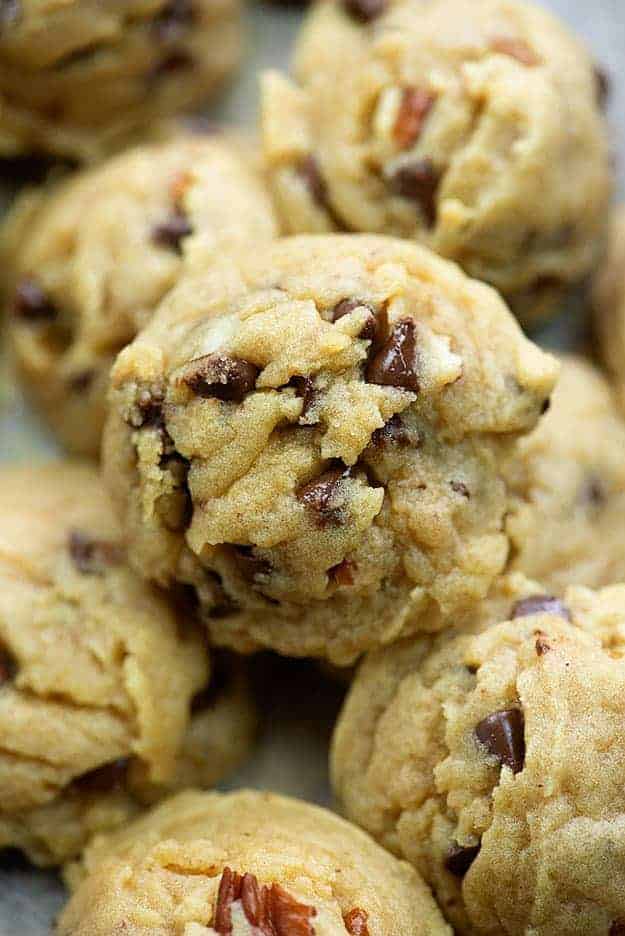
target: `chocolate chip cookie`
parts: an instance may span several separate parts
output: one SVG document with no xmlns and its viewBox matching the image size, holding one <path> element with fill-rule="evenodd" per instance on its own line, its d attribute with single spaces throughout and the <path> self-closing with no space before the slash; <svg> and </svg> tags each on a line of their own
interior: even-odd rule
<svg viewBox="0 0 625 936">
<path fill-rule="evenodd" d="M 8 156 L 36 151 L 50 152 L 80 160 L 92 160 L 113 147 L 139 127 L 148 128 L 157 118 L 201 104 L 234 68 L 240 56 L 241 6 L 238 0 L 118 0 L 114 3 L 92 0 L 9 0 L 0 6 L 0 154 Z"/>
<path fill-rule="evenodd" d="M 625 580 L 625 426 L 610 387 L 598 371 L 580 358 L 564 357 L 559 382 L 552 396 L 549 410 L 534 431 L 519 441 L 505 472 L 513 500 L 505 523 L 511 546 L 509 569 L 523 571 L 560 595 L 567 585 L 579 584 L 596 588 Z"/>
<path fill-rule="evenodd" d="M 59 921 L 58 936 L 106 936 L 117 931 L 132 936 L 183 933 L 187 936 L 248 936 L 263 933 L 279 936 L 423 936 L 451 936 L 425 884 L 411 867 L 388 854 L 358 829 L 324 809 L 300 801 L 266 793 L 246 791 L 225 795 L 188 792 L 174 797 L 121 832 L 95 841 L 85 852 L 84 867 L 72 875 L 74 884 L 88 874 Z"/>
<path fill-rule="evenodd" d="M 592 271 L 604 236 L 611 177 L 605 128 L 599 105 L 601 83 L 586 50 L 554 17 L 531 3 L 508 0 L 329 0 L 314 6 L 296 47 L 293 82 L 273 72 L 266 77 L 263 98 L 264 148 L 277 201 L 291 232 L 370 231 L 417 239 L 462 265 L 469 274 L 497 286 L 523 321 L 530 323 L 553 310 L 571 285 Z"/>
<path fill-rule="evenodd" d="M 625 205 L 615 209 L 611 220 L 608 250 L 593 284 L 592 300 L 599 350 L 614 385 L 621 407 L 625 412 Z"/>
<path fill-rule="evenodd" d="M 18 201 L 2 232 L 2 254 L 8 286 L 9 331 L 19 372 L 27 392 L 68 450 L 94 456 L 99 450 L 109 370 L 116 354 L 148 320 L 157 304 L 177 280 L 184 265 L 192 260 L 195 245 L 202 240 L 204 263 L 212 250 L 217 254 L 236 250 L 249 241 L 255 245 L 273 238 L 277 232 L 272 206 L 254 167 L 247 163 L 238 140 L 224 135 L 180 135 L 166 142 L 137 147 L 50 190 L 28 194 Z"/>
<path fill-rule="evenodd" d="M 154 799 L 182 786 L 213 784 L 249 751 L 255 716 L 236 672 L 217 682 L 212 675 L 201 630 L 129 570 L 108 501 L 95 471 L 78 463 L 58 462 L 46 466 L 6 468 L 0 474 L 0 814 L 0 847 L 17 846 L 38 864 L 57 864 L 78 854 L 91 834 L 122 825 Z"/>
<path fill-rule="evenodd" d="M 560 600 L 516 576 L 515 580 L 499 583 L 491 603 L 485 603 L 472 620 L 460 621 L 466 630 L 408 640 L 370 655 L 359 670 L 336 729 L 332 756 L 333 781 L 347 813 L 392 851 L 410 861 L 431 885 L 442 909 L 459 934 L 555 936 L 562 933 L 601 936 L 618 934 L 625 923 L 625 837 L 623 775 L 625 768 L 625 670 L 623 663 L 625 623 L 625 585 L 596 592 L 574 587 Z"/>
<path fill-rule="evenodd" d="M 365 650 L 419 629 L 436 630 L 460 609 L 483 596 L 505 562 L 509 543 L 502 527 L 508 498 L 499 466 L 516 436 L 534 427 L 556 379 L 557 363 L 526 339 L 493 289 L 468 279 L 457 267 L 408 242 L 378 237 L 328 235 L 285 239 L 186 277 L 166 298 L 155 318 L 117 359 L 112 376 L 111 410 L 104 443 L 105 474 L 125 525 L 133 565 L 145 576 L 166 587 L 182 582 L 193 587 L 213 642 L 246 652 L 267 646 L 287 655 L 323 657 L 345 666 Z"/>
</svg>

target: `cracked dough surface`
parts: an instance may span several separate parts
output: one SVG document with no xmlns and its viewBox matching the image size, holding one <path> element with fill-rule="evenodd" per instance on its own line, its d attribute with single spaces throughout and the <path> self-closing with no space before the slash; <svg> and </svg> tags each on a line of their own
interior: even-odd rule
<svg viewBox="0 0 625 936">
<path fill-rule="evenodd" d="M 599 350 L 605 365 L 612 379 L 621 407 L 625 410 L 625 206 L 619 206 L 613 213 L 610 226 L 610 234 L 607 254 L 593 284 L 592 300 Z"/>
<path fill-rule="evenodd" d="M 251 902 L 236 899 L 227 905 L 232 928 L 226 927 L 218 891 L 224 869 L 254 876 L 258 884 L 281 888 L 281 908 L 272 903 L 271 930 L 280 936 L 347 936 L 396 936 L 404 932 L 416 936 L 443 936 L 450 933 L 424 884 L 411 867 L 388 854 L 358 829 L 326 810 L 296 800 L 267 793 L 244 791 L 225 795 L 188 792 L 172 798 L 116 836 L 96 840 L 85 852 L 84 867 L 73 883 L 78 883 L 85 871 L 90 875 L 78 890 L 59 921 L 58 936 L 105 936 L 118 931 L 131 936 L 214 936 L 228 932 L 235 936 L 251 936 L 262 931 L 252 925 Z M 292 911 L 292 900 L 302 907 L 301 912 Z M 357 928 L 358 917 L 368 928 Z M 291 907 L 291 919 L 284 907 Z"/>
<path fill-rule="evenodd" d="M 560 378 L 551 399 L 551 407 L 534 431 L 519 441 L 505 472 L 511 494 L 511 505 L 506 521 L 506 530 L 511 540 L 511 556 L 506 569 L 520 571 L 541 582 L 550 590 L 560 595 L 568 585 L 584 585 L 595 588 L 625 581 L 625 545 L 623 539 L 625 524 L 625 426 L 610 387 L 600 372 L 581 358 L 563 357 Z"/>
<path fill-rule="evenodd" d="M 264 645 L 287 655 L 325 657 L 344 666 L 363 651 L 419 629 L 439 629 L 447 617 L 483 596 L 505 563 L 508 545 L 502 526 L 507 496 L 499 466 L 515 437 L 533 428 L 556 379 L 557 363 L 526 339 L 494 290 L 466 278 L 458 268 L 415 245 L 387 238 L 336 235 L 285 239 L 227 265 L 187 277 L 166 299 L 153 321 L 119 357 L 113 371 L 110 415 L 104 443 L 105 475 L 125 522 L 131 560 L 140 573 L 165 585 L 181 581 L 193 585 L 212 640 L 246 653 Z"/>
<path fill-rule="evenodd" d="M 625 632 L 625 585 L 613 586 L 597 592 L 582 588 L 569 588 L 562 603 L 539 595 L 542 588 L 517 576 L 502 579 L 474 619 L 459 622 L 466 630 L 403 642 L 368 657 L 358 673 L 335 731 L 332 757 L 333 783 L 349 817 L 363 826 L 392 851 L 413 863 L 431 885 L 444 913 L 460 934 L 556 936 L 564 933 L 602 936 L 619 932 L 625 921 L 625 838 L 623 776 L 625 761 L 623 637 Z M 483 733 L 484 719 L 498 721 L 499 747 Z M 535 611 L 516 603 L 533 596 Z"/>
<path fill-rule="evenodd" d="M 523 321 L 531 322 L 553 309 L 569 286 L 590 272 L 598 258 L 605 233 L 605 220 L 611 184 L 606 133 L 597 100 L 598 83 L 587 51 L 552 15 L 530 3 L 497 0 L 334 0 L 315 5 L 300 35 L 294 59 L 292 82 L 276 73 L 266 75 L 263 98 L 264 149 L 278 203 L 288 228 L 295 233 L 333 230 L 369 231 L 416 239 L 463 266 L 469 274 L 497 286 Z M 336 107 L 336 88 L 340 88 L 341 108 Z"/>
<path fill-rule="evenodd" d="M 72 451 L 95 456 L 98 452 L 105 411 L 108 374 L 115 356 L 148 320 L 160 300 L 177 281 L 185 264 L 191 264 L 200 239 L 205 263 L 212 251 L 221 254 L 271 240 L 277 233 L 273 210 L 259 175 L 244 154 L 241 142 L 226 135 L 194 136 L 177 133 L 178 137 L 160 144 L 141 145 L 77 175 L 60 185 L 21 196 L 2 230 L 2 256 L 6 270 L 10 337 L 22 383 L 65 446 Z"/>
<path fill-rule="evenodd" d="M 234 683 L 209 706 L 198 704 L 190 720 L 190 704 L 207 685 L 211 668 L 200 632 L 191 624 L 183 624 L 169 604 L 125 566 L 118 528 L 95 470 L 77 463 L 59 462 L 44 466 L 7 468 L 1 471 L 0 510 L 0 784 L 3 793 L 0 808 L 0 846 L 19 846 L 38 864 L 55 864 L 75 856 L 91 834 L 125 823 L 150 801 L 179 786 L 212 784 L 249 749 L 254 719 L 244 692 Z M 229 732 L 230 747 L 225 751 L 222 732 Z"/>
<path fill-rule="evenodd" d="M 0 153 L 10 156 L 33 151 L 45 151 L 83 161 L 96 159 L 141 127 L 148 127 L 159 117 L 187 110 L 203 102 L 234 68 L 240 58 L 241 6 L 237 0 L 30 0 L 17 0 L 3 5 L 0 39 Z"/>
</svg>

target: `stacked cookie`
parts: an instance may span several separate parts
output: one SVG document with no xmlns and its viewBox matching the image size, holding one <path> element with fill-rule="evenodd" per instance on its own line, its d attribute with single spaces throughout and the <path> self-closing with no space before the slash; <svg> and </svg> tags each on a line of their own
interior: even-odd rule
<svg viewBox="0 0 625 936">
<path fill-rule="evenodd" d="M 146 125 L 198 101 L 234 62 L 238 35 L 236 8 L 189 1 L 103 4 L 9 4 L 0 14 L 0 148 L 6 153 L 48 152 L 96 163 L 19 195 L 2 230 L 6 339 L 17 378 L 69 457 L 41 466 L 10 466 L 0 471 L 0 847 L 20 848 L 37 865 L 62 865 L 73 896 L 58 923 L 58 936 L 377 936 L 611 934 L 625 933 L 625 729 L 625 428 L 618 394 L 590 359 L 545 353 L 520 327 L 556 314 L 571 291 L 598 270 L 592 299 L 611 375 L 623 383 L 625 352 L 606 323 L 623 305 L 620 220 L 606 253 L 611 174 L 602 105 L 605 83 L 584 48 L 544 10 L 519 0 L 318 0 L 299 35 L 292 80 L 273 72 L 263 77 L 262 150 L 251 137 L 180 121 L 160 121 L 145 140 L 126 145 Z M 244 659 L 262 650 L 323 661 L 354 676 L 331 743 L 331 777 L 344 818 L 301 801 L 262 792 L 207 793 L 251 753 L 257 720 Z"/>
</svg>

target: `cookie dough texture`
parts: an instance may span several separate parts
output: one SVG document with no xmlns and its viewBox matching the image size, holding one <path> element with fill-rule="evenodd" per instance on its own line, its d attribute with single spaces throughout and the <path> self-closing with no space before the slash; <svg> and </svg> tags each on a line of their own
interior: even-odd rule
<svg viewBox="0 0 625 936">
<path fill-rule="evenodd" d="M 395 853 L 411 862 L 431 885 L 443 911 L 459 934 L 580 934 L 602 936 L 619 933 L 625 923 L 625 831 L 622 775 L 625 764 L 623 633 L 625 625 L 625 585 L 613 586 L 597 593 L 583 588 L 568 589 L 564 602 L 536 593 L 540 588 L 516 576 L 501 584 L 491 604 L 484 605 L 465 633 L 450 631 L 433 638 L 420 637 L 370 655 L 357 675 L 334 735 L 332 760 L 333 782 L 349 816 Z M 512 602 L 505 611 L 501 604 L 506 591 Z"/>
<path fill-rule="evenodd" d="M 285 239 L 227 265 L 185 279 L 166 299 L 153 321 L 118 358 L 112 376 L 111 411 L 103 448 L 106 478 L 125 522 L 132 563 L 143 575 L 167 586 L 179 581 L 194 586 L 212 641 L 246 653 L 264 645 L 291 656 L 319 656 L 345 666 L 367 649 L 421 628 L 438 630 L 450 615 L 483 595 L 506 561 L 508 542 L 502 528 L 507 496 L 499 465 L 516 436 L 533 428 L 554 384 L 558 364 L 526 339 L 494 291 L 465 277 L 458 268 L 414 244 L 378 237 L 333 235 Z"/>
<path fill-rule="evenodd" d="M 625 581 L 625 426 L 608 382 L 593 366 L 578 358 L 564 356 L 559 381 L 552 396 L 550 409 L 533 432 L 519 440 L 505 472 L 511 496 L 511 505 L 505 522 L 511 545 L 508 569 L 521 571 L 542 583 L 557 594 L 562 594 L 566 586 L 576 584 L 597 587 Z"/>
<path fill-rule="evenodd" d="M 299 801 L 266 793 L 246 791 L 224 795 L 187 792 L 169 800 L 119 834 L 97 840 L 85 851 L 84 868 L 90 875 L 76 893 L 60 920 L 58 936 L 105 936 L 118 931 L 131 936 L 146 934 L 157 936 L 251 936 L 256 933 L 307 936 L 396 936 L 400 933 L 415 936 L 443 936 L 450 933 L 423 882 L 412 868 L 388 854 L 359 830 L 328 811 Z"/>
<path fill-rule="evenodd" d="M 156 119 L 201 104 L 234 68 L 240 56 L 241 8 L 239 0 L 117 0 L 113 3 L 98 0 L 13 0 L 3 4 L 0 34 L 0 153 L 7 156 L 43 150 L 82 161 L 97 158 L 141 127 L 149 127 Z"/>
<path fill-rule="evenodd" d="M 212 784 L 249 750 L 254 720 L 247 700 L 235 681 L 211 702 L 206 691 L 211 669 L 201 634 L 188 620 L 182 621 L 163 598 L 143 583 L 124 563 L 119 534 L 97 474 L 83 465 L 59 462 L 37 468 L 8 468 L 0 472 L 0 652 L 0 846 L 19 846 L 38 864 L 57 864 L 77 854 L 91 834 L 122 825 L 154 799 L 179 786 Z M 230 744 L 216 734 L 227 731 Z"/>
<path fill-rule="evenodd" d="M 157 304 L 177 280 L 184 266 L 192 261 L 196 244 L 202 240 L 204 263 L 211 252 L 221 254 L 272 239 L 277 232 L 273 211 L 256 168 L 247 162 L 239 139 L 225 135 L 197 136 L 180 134 L 173 140 L 132 149 L 49 190 L 28 194 L 20 199 L 2 230 L 2 257 L 6 271 L 10 338 L 23 384 L 64 445 L 74 453 L 97 455 L 104 417 L 109 370 L 116 355 L 148 320 Z"/>
<path fill-rule="evenodd" d="M 610 181 L 605 125 L 597 101 L 599 84 L 586 50 L 548 13 L 530 3 L 500 0 L 333 0 L 315 5 L 297 42 L 292 81 L 272 72 L 265 78 L 263 99 L 264 147 L 276 194 L 285 222 L 293 233 L 347 229 L 414 238 L 461 264 L 470 275 L 495 285 L 522 319 L 530 323 L 553 308 L 570 286 L 591 271 L 603 242 Z"/>
<path fill-rule="evenodd" d="M 608 252 L 593 284 L 592 299 L 599 351 L 613 382 L 621 407 L 625 412 L 625 206 L 621 206 L 614 211 L 611 221 Z"/>
</svg>

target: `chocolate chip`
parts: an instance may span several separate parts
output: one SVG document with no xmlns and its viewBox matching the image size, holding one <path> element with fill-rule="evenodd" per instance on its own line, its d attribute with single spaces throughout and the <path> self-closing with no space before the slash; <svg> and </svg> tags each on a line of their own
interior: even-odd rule
<svg viewBox="0 0 625 936">
<path fill-rule="evenodd" d="M 399 167 L 389 179 L 389 185 L 393 193 L 417 203 L 420 208 L 427 226 L 431 228 L 435 225 L 437 217 L 436 197 L 441 176 L 429 158 L 424 158 Z"/>
<path fill-rule="evenodd" d="M 316 395 L 314 379 L 297 375 L 292 377 L 287 386 L 292 386 L 295 390 L 298 396 L 302 398 L 303 404 L 302 411 L 300 415 L 300 421 L 305 421 L 308 414 L 315 401 Z"/>
<path fill-rule="evenodd" d="M 534 595 L 516 602 L 513 607 L 511 613 L 511 618 L 516 619 L 542 613 L 555 615 L 570 621 L 572 620 L 570 611 L 561 600 L 549 595 Z"/>
<path fill-rule="evenodd" d="M 271 574 L 273 567 L 271 563 L 268 559 L 258 556 L 254 551 L 254 547 L 246 545 L 237 545 L 233 547 L 237 565 L 242 575 L 248 580 L 253 581 L 258 577 L 265 577 Z"/>
<path fill-rule="evenodd" d="M 344 521 L 345 499 L 342 490 L 344 479 L 349 475 L 343 467 L 335 467 L 326 471 L 319 476 L 300 487 L 296 494 L 298 500 L 313 514 L 316 524 L 322 528 L 328 526 L 340 526 Z"/>
<path fill-rule="evenodd" d="M 57 317 L 58 311 L 52 301 L 40 286 L 36 279 L 29 277 L 24 277 L 16 287 L 13 299 L 13 315 L 28 322 L 51 321 Z"/>
<path fill-rule="evenodd" d="M 68 542 L 68 549 L 73 562 L 79 571 L 84 574 L 102 574 L 107 567 L 118 565 L 122 562 L 123 554 L 119 545 L 110 542 L 93 539 L 90 535 L 74 529 L 69 535 Z"/>
<path fill-rule="evenodd" d="M 4 684 L 12 680 L 16 674 L 17 668 L 15 661 L 5 648 L 0 648 L 0 687 Z"/>
<path fill-rule="evenodd" d="M 467 486 L 463 482 L 455 481 L 451 481 L 450 486 L 454 492 L 467 499 L 471 498 L 470 492 Z"/>
<path fill-rule="evenodd" d="M 551 407 L 551 400 L 550 398 L 546 398 L 542 403 L 540 411 L 541 415 L 543 415 L 547 413 Z"/>
<path fill-rule="evenodd" d="M 342 917 L 348 934 L 351 936 L 370 936 L 368 925 L 368 916 L 367 912 L 360 908 L 354 908 Z"/>
<path fill-rule="evenodd" d="M 405 149 L 410 148 L 418 140 L 424 124 L 435 101 L 435 97 L 429 91 L 418 88 L 404 88 L 400 105 L 393 131 L 393 136 L 400 148 Z"/>
<path fill-rule="evenodd" d="M 343 0 L 343 5 L 345 10 L 349 16 L 362 23 L 368 23 L 374 20 L 380 16 L 385 12 L 387 5 L 387 0 Z"/>
<path fill-rule="evenodd" d="M 408 430 L 398 414 L 395 414 L 380 428 L 374 431 L 371 437 L 370 445 L 378 449 L 383 449 L 390 445 L 412 445 L 417 448 L 421 441 L 418 432 Z"/>
<path fill-rule="evenodd" d="M 328 216 L 333 225 L 340 230 L 345 230 L 345 223 L 338 215 L 330 201 L 328 187 L 317 161 L 313 155 L 309 154 L 298 164 L 297 171 L 304 183 L 312 199 Z"/>
<path fill-rule="evenodd" d="M 112 762 L 105 764 L 86 773 L 72 781 L 72 787 L 82 793 L 98 793 L 120 791 L 124 789 L 131 758 L 121 758 Z"/>
<path fill-rule="evenodd" d="M 491 755 L 497 757 L 501 764 L 510 768 L 515 775 L 523 769 L 525 757 L 524 718 L 523 711 L 519 707 L 492 713 L 481 721 L 475 728 L 475 736 Z"/>
<path fill-rule="evenodd" d="M 415 326 L 411 320 L 404 320 L 395 325 L 389 337 L 379 350 L 368 363 L 366 371 L 366 378 L 368 382 L 377 384 L 397 387 L 417 393 L 420 389 L 415 367 L 416 363 L 416 349 Z"/>
<path fill-rule="evenodd" d="M 155 226 L 152 230 L 151 239 L 154 244 L 174 251 L 179 254 L 182 252 L 181 245 L 182 240 L 193 233 L 193 229 L 189 221 L 184 212 L 177 208 L 170 215 L 164 222 Z"/>
<path fill-rule="evenodd" d="M 192 57 L 187 51 L 181 49 L 173 51 L 165 57 L 150 70 L 147 76 L 148 83 L 157 82 L 166 77 L 179 71 L 192 68 L 194 64 Z"/>
<path fill-rule="evenodd" d="M 352 586 L 354 583 L 354 577 L 357 567 L 353 561 L 346 559 L 329 569 L 328 574 L 331 580 L 338 586 Z"/>
<path fill-rule="evenodd" d="M 89 389 L 95 377 L 95 373 L 91 370 L 85 370 L 74 375 L 68 379 L 68 385 L 71 391 L 75 393 L 84 393 Z"/>
<path fill-rule="evenodd" d="M 597 101 L 598 105 L 602 111 L 606 110 L 608 105 L 611 89 L 611 84 L 609 75 L 603 67 L 599 66 L 595 66 L 594 71 L 596 86 Z"/>
<path fill-rule="evenodd" d="M 192 361 L 188 372 L 182 379 L 192 392 L 204 398 L 215 398 L 225 402 L 240 403 L 248 393 L 254 389 L 259 372 L 259 368 L 247 361 L 224 354 L 210 354 Z"/>
<path fill-rule="evenodd" d="M 188 31 L 195 21 L 195 12 L 192 0 L 168 0 L 161 9 L 152 22 L 152 31 L 158 42 L 169 43 L 177 41 Z"/>
<path fill-rule="evenodd" d="M 314 908 L 299 903 L 279 885 L 275 883 L 261 886 L 255 876 L 249 873 L 242 875 L 225 867 L 220 882 L 211 926 L 219 936 L 231 936 L 233 931 L 232 914 L 232 904 L 240 900 L 243 913 L 247 921 L 257 932 L 274 936 L 314 936 L 314 931 L 308 920 L 316 915 Z"/>
<path fill-rule="evenodd" d="M 445 860 L 445 868 L 453 875 L 459 878 L 463 878 L 466 874 L 480 851 L 480 845 L 470 846 L 462 846 L 454 842 L 451 846 Z"/>
<path fill-rule="evenodd" d="M 377 319 L 374 309 L 368 304 L 358 299 L 350 298 L 346 298 L 337 303 L 332 311 L 331 320 L 333 323 L 358 308 L 364 308 L 368 310 L 368 316 L 358 336 L 364 340 L 375 341 L 377 333 Z"/>
<path fill-rule="evenodd" d="M 581 501 L 596 508 L 603 506 L 607 498 L 605 488 L 600 479 L 596 476 L 591 476 L 586 480 L 582 486 L 580 497 Z"/>
<path fill-rule="evenodd" d="M 494 38 L 491 42 L 490 46 L 493 51 L 513 58 L 529 68 L 540 64 L 540 59 L 536 53 L 526 41 L 520 38 L 501 36 Z"/>
<path fill-rule="evenodd" d="M 22 13 L 22 9 L 20 0 L 0 0 L 0 29 L 12 26 L 20 19 Z"/>
<path fill-rule="evenodd" d="M 535 645 L 535 649 L 538 656 L 542 656 L 549 652 L 551 648 L 543 634 L 537 637 Z"/>
</svg>

